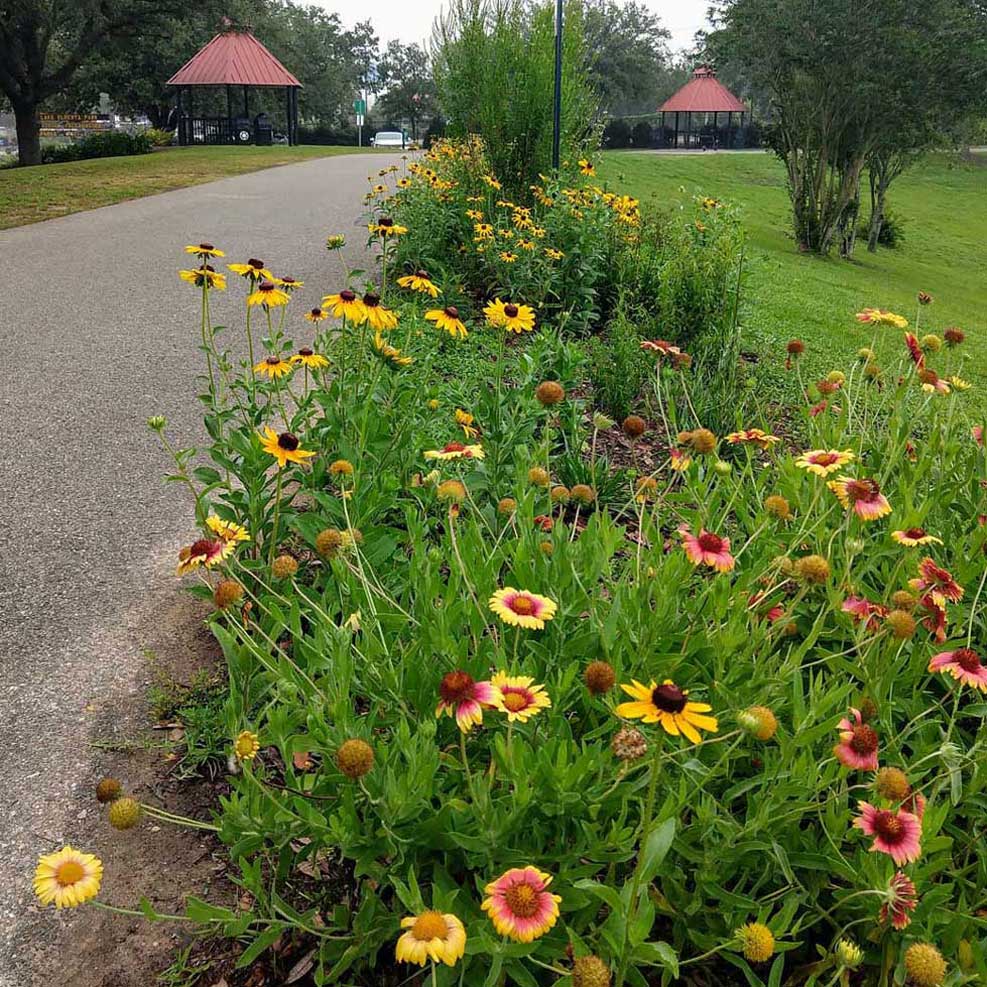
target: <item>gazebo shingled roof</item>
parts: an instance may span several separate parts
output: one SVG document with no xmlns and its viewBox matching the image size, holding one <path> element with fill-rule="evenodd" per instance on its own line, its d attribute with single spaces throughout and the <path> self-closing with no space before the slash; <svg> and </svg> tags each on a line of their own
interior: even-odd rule
<svg viewBox="0 0 987 987">
<path fill-rule="evenodd" d="M 747 112 L 747 106 L 716 78 L 715 72 L 710 67 L 700 66 L 694 70 L 692 79 L 681 88 L 659 108 L 659 112 Z"/>
<path fill-rule="evenodd" d="M 176 87 L 233 85 L 267 87 L 302 87 L 300 81 L 248 31 L 230 30 L 217 35 L 168 80 L 167 85 Z"/>
</svg>

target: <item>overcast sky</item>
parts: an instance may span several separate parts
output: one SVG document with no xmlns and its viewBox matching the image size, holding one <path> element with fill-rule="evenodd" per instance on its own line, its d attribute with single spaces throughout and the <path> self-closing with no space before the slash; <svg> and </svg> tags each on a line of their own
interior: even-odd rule
<svg viewBox="0 0 987 987">
<path fill-rule="evenodd" d="M 395 38 L 404 42 L 422 41 L 430 36 L 432 23 L 442 6 L 442 0 L 378 0 L 370 5 L 363 0 L 311 0 L 328 10 L 338 13 L 345 25 L 350 26 L 357 21 L 369 18 L 373 23 L 383 43 Z M 690 46 L 696 30 L 704 25 L 708 0 L 643 0 L 661 17 L 663 24 L 672 32 L 672 46 L 675 50 Z"/>
</svg>

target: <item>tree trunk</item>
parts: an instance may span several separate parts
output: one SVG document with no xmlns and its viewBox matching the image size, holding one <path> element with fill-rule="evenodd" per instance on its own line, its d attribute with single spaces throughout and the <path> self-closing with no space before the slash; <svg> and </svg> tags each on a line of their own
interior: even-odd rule
<svg viewBox="0 0 987 987">
<path fill-rule="evenodd" d="M 14 105 L 16 128 L 18 143 L 18 159 L 20 166 L 41 164 L 40 123 L 38 118 L 36 104 L 19 103 Z"/>
<path fill-rule="evenodd" d="M 886 195 L 886 184 L 879 180 L 872 201 L 873 201 L 867 249 L 870 253 L 876 253 L 881 232 L 883 227 Z"/>
</svg>

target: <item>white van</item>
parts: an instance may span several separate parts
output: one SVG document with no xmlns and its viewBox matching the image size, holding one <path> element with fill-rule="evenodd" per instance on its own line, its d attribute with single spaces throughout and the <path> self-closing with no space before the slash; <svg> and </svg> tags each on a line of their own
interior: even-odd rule
<svg viewBox="0 0 987 987">
<path fill-rule="evenodd" d="M 370 142 L 371 146 L 378 148 L 396 148 L 403 149 L 405 146 L 405 140 L 402 132 L 392 131 L 382 131 L 376 133 Z"/>
</svg>

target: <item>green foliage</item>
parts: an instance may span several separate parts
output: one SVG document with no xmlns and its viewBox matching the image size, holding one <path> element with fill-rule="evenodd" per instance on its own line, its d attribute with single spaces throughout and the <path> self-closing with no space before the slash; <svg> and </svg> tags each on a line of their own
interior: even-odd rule
<svg viewBox="0 0 987 987">
<path fill-rule="evenodd" d="M 897 249 L 905 243 L 907 225 L 900 213 L 887 209 L 884 212 L 878 241 L 880 245 L 890 249 Z M 866 238 L 870 223 L 861 227 L 860 235 Z"/>
<path fill-rule="evenodd" d="M 174 132 L 169 130 L 156 128 L 151 128 L 143 132 L 153 147 L 165 147 L 170 146 L 174 138 Z"/>
<path fill-rule="evenodd" d="M 74 143 L 45 146 L 42 152 L 42 159 L 45 164 L 61 163 L 99 158 L 135 155 L 150 153 L 152 146 L 152 141 L 147 131 L 132 134 L 124 131 L 107 131 L 94 133 Z"/>
<path fill-rule="evenodd" d="M 636 323 L 630 321 L 622 307 L 608 325 L 605 336 L 595 337 L 588 345 L 590 368 L 590 378 L 593 388 L 594 404 L 619 422 L 636 409 L 645 382 L 650 376 L 653 361 L 642 352 L 640 345 L 643 338 Z"/>
<path fill-rule="evenodd" d="M 427 53 L 422 47 L 416 44 L 405 45 L 393 39 L 384 51 L 378 68 L 379 82 L 384 88 L 374 107 L 375 112 L 397 124 L 407 120 L 410 126 L 410 137 L 415 140 L 419 139 L 422 121 L 431 119 L 435 112 L 435 88 Z"/>
<path fill-rule="evenodd" d="M 452 0 L 436 26 L 432 52 L 439 104 L 451 136 L 478 135 L 484 140 L 492 169 L 513 197 L 526 199 L 529 186 L 551 170 L 554 75 L 554 4 L 540 3 L 529 7 L 518 0 Z M 576 0 L 566 3 L 563 55 L 563 90 L 561 131 L 563 156 L 573 159 L 592 141 L 597 100 L 587 80 L 582 5 Z"/>
</svg>

